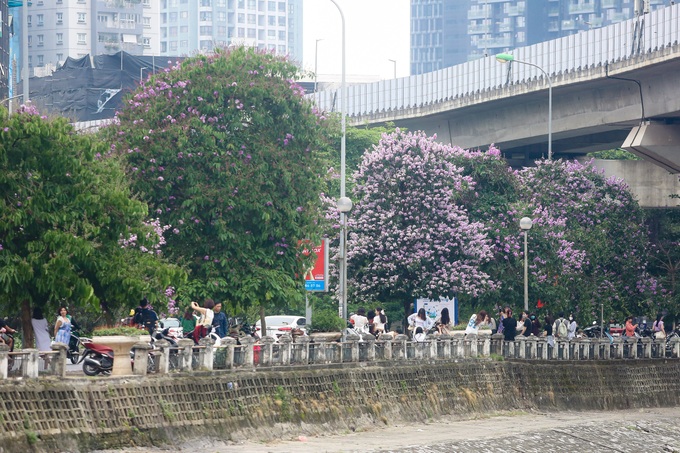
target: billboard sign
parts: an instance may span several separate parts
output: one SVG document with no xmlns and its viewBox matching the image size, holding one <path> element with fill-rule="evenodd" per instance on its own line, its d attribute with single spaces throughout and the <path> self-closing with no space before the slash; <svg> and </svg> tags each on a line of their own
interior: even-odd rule
<svg viewBox="0 0 680 453">
<path fill-rule="evenodd" d="M 439 317 L 442 309 L 444 308 L 448 308 L 450 317 L 454 325 L 459 324 L 458 313 L 458 303 L 457 298 L 440 297 L 439 300 L 423 298 L 415 300 L 415 311 L 417 312 L 420 308 L 424 308 L 428 317 L 432 319 L 433 321 Z"/>
<path fill-rule="evenodd" d="M 328 239 L 323 239 L 320 245 L 313 247 L 312 251 L 316 256 L 315 266 L 305 272 L 305 290 L 310 291 L 323 292 L 328 290 Z"/>
</svg>

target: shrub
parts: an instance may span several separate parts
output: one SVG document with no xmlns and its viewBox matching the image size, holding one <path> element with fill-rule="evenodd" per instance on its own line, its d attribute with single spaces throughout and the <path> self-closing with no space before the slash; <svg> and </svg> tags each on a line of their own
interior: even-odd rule
<svg viewBox="0 0 680 453">
<path fill-rule="evenodd" d="M 336 313 L 330 310 L 321 310 L 313 314 L 312 322 L 310 330 L 313 332 L 335 332 L 340 331 L 345 327 L 345 323 L 341 317 Z"/>
</svg>

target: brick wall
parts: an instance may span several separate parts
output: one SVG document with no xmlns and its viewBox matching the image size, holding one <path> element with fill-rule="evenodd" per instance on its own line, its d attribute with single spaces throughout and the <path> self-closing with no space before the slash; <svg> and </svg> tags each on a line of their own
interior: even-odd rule
<svg viewBox="0 0 680 453">
<path fill-rule="evenodd" d="M 26 452 L 30 447 L 43 451 L 82 451 L 131 445 L 156 444 L 206 435 L 235 440 L 245 438 L 265 440 L 284 436 L 346 430 L 371 425 L 423 420 L 444 415 L 481 413 L 507 409 L 573 410 L 673 406 L 680 406 L 680 360 L 664 360 L 553 362 L 472 360 L 418 365 L 395 363 L 380 367 L 342 365 L 279 371 L 235 372 L 209 372 L 151 377 L 136 377 L 88 379 L 72 378 L 0 382 L 0 453 Z"/>
</svg>

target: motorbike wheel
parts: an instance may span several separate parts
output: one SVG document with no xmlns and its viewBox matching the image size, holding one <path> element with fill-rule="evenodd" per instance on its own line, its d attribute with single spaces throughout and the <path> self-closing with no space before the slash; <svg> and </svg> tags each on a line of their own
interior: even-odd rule
<svg viewBox="0 0 680 453">
<path fill-rule="evenodd" d="M 77 352 L 73 352 L 69 354 L 69 358 L 72 364 L 76 364 L 78 361 L 79 357 L 79 353 Z"/>
<path fill-rule="evenodd" d="M 86 375 L 91 376 L 95 376 L 99 374 L 99 367 L 89 364 L 85 361 L 83 364 L 83 370 Z"/>
</svg>

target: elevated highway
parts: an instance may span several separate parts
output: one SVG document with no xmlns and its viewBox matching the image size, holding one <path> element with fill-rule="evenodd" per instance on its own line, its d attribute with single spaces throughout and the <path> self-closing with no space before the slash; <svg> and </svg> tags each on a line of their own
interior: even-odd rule
<svg viewBox="0 0 680 453">
<path fill-rule="evenodd" d="M 552 143 L 554 157 L 577 157 L 588 152 L 621 147 L 631 131 L 642 124 L 651 123 L 647 138 L 629 143 L 631 150 L 671 172 L 680 174 L 680 5 L 673 5 L 622 23 L 514 50 L 514 59 L 538 65 L 549 75 L 553 86 Z M 426 74 L 348 87 L 347 99 L 348 123 L 355 125 L 371 125 L 393 122 L 396 126 L 436 134 L 440 141 L 467 148 L 485 148 L 495 143 L 513 165 L 530 165 L 533 160 L 547 154 L 548 122 L 548 82 L 540 70 L 520 63 L 501 64 L 489 57 Z M 313 95 L 322 111 L 341 111 L 341 90 L 327 90 Z M 656 138 L 648 144 L 652 129 Z"/>
</svg>

